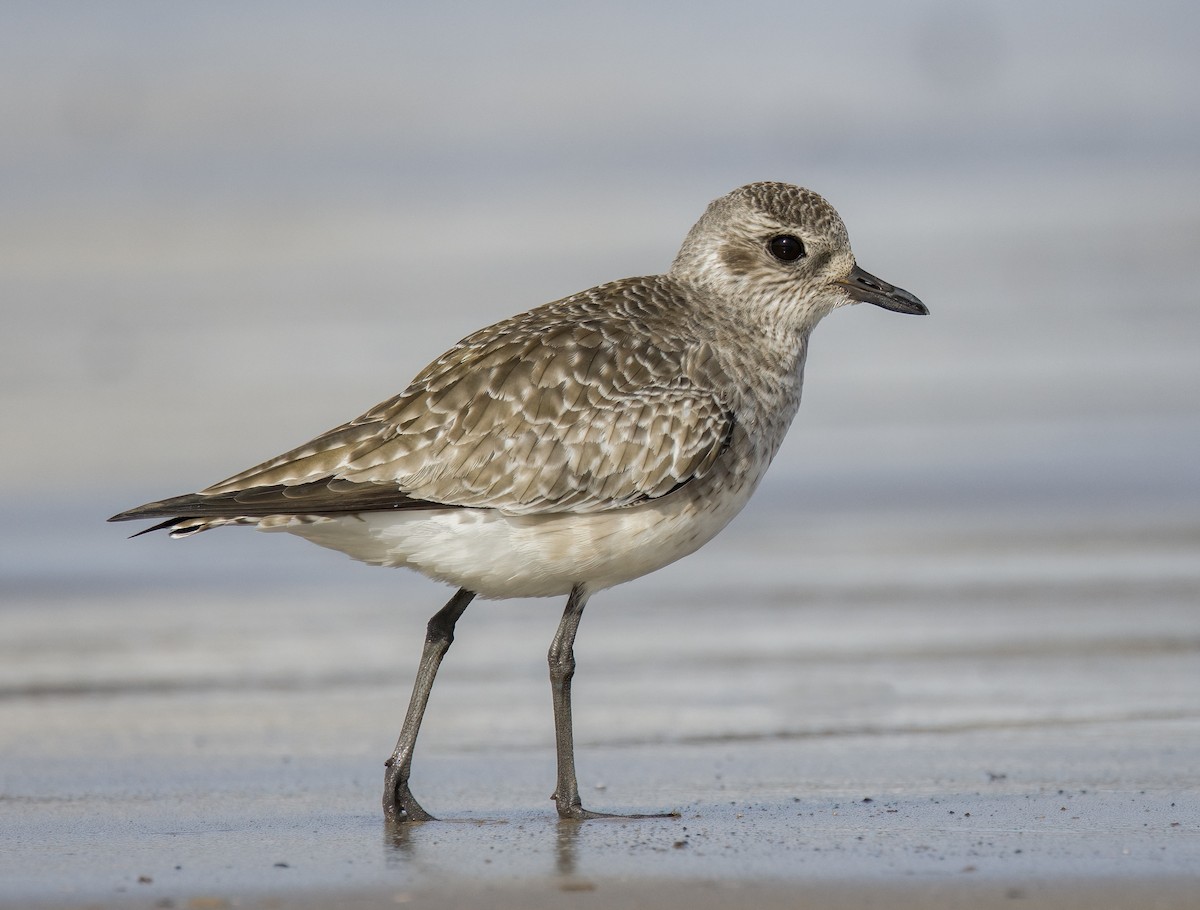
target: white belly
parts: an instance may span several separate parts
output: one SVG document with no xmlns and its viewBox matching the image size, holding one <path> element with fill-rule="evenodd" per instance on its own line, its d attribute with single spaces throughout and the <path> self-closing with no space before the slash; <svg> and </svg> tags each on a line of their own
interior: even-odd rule
<svg viewBox="0 0 1200 910">
<path fill-rule="evenodd" d="M 427 576 L 493 598 L 565 595 L 578 583 L 594 591 L 640 577 L 695 551 L 719 532 L 746 503 L 762 474 L 760 470 L 736 482 L 692 491 L 688 488 L 648 504 L 605 512 L 514 516 L 490 509 L 455 509 L 364 513 L 334 517 L 266 519 L 260 529 L 287 531 L 370 564 L 412 568 Z"/>
</svg>

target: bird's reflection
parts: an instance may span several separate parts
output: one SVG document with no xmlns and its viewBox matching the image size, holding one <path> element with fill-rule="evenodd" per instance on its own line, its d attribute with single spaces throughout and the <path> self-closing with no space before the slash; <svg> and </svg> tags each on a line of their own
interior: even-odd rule
<svg viewBox="0 0 1200 910">
<path fill-rule="evenodd" d="M 564 879 L 576 876 L 578 867 L 580 835 L 584 822 L 560 819 L 556 828 L 555 872 Z"/>
<path fill-rule="evenodd" d="M 516 825 L 519 831 L 533 835 L 533 841 L 520 850 L 527 874 L 559 879 L 562 886 L 570 891 L 578 884 L 583 830 L 587 823 L 539 816 L 518 821 L 498 819 L 460 819 L 415 823 L 384 819 L 382 829 L 385 866 L 410 878 L 415 875 L 442 878 L 447 871 L 441 865 L 452 861 L 445 849 L 447 838 L 455 838 L 454 831 L 467 827 L 473 828 Z M 477 840 L 481 861 L 490 862 L 491 852 Z M 466 847 L 466 843 L 460 840 L 460 847 Z"/>
<path fill-rule="evenodd" d="M 414 834 L 421 825 L 396 820 L 391 818 L 385 818 L 383 828 L 385 865 L 389 868 L 395 868 L 412 864 L 416 860 Z"/>
</svg>

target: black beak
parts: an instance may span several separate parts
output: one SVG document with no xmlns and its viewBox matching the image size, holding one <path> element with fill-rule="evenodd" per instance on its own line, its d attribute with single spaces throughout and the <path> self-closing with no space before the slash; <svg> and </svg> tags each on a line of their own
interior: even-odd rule
<svg viewBox="0 0 1200 910">
<path fill-rule="evenodd" d="M 918 298 L 906 291 L 885 282 L 865 271 L 856 264 L 847 278 L 837 282 L 855 301 L 871 303 L 886 309 L 906 314 L 927 315 L 929 310 Z"/>
</svg>

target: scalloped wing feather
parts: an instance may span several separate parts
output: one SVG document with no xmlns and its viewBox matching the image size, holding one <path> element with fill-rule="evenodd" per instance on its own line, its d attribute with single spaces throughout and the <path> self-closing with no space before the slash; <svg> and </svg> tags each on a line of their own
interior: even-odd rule
<svg viewBox="0 0 1200 910">
<path fill-rule="evenodd" d="M 205 489 L 198 497 L 233 508 L 256 488 L 266 488 L 253 505 L 266 509 L 273 500 L 283 513 L 342 511 L 360 508 L 411 508 L 435 505 L 496 508 L 512 514 L 603 511 L 659 497 L 708 472 L 733 433 L 734 413 L 718 390 L 724 384 L 709 343 L 697 334 L 686 332 L 686 307 L 671 279 L 657 276 L 610 283 L 508 319 L 470 335 L 427 367 L 403 393 L 298 448 Z"/>
</svg>

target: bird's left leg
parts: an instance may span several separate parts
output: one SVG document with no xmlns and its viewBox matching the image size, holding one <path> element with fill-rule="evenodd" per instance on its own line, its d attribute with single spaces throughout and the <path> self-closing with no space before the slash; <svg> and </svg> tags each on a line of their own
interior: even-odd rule
<svg viewBox="0 0 1200 910">
<path fill-rule="evenodd" d="M 672 817 L 678 814 L 620 816 L 592 811 L 582 807 L 574 763 L 573 730 L 571 699 L 571 684 L 575 669 L 573 645 L 581 617 L 589 596 L 585 586 L 576 585 L 571 592 L 559 626 L 548 653 L 548 660 L 552 691 L 556 740 L 557 776 L 556 790 L 552 797 L 556 803 L 558 813 L 562 819 L 578 820 L 615 817 L 639 818 Z"/>
</svg>

